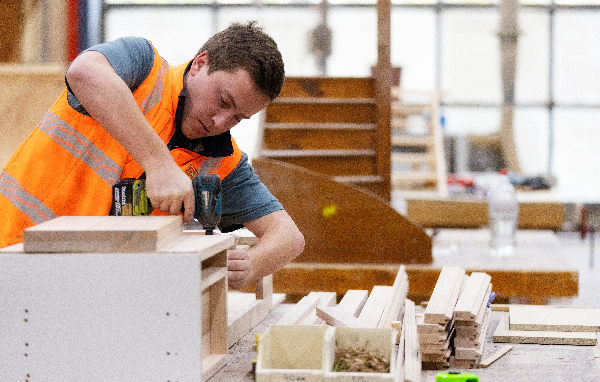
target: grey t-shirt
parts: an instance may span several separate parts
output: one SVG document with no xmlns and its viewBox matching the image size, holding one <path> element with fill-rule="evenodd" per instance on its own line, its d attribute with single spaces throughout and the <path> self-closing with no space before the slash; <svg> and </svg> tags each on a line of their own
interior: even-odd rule
<svg viewBox="0 0 600 382">
<path fill-rule="evenodd" d="M 241 160 L 233 171 L 222 181 L 223 210 L 220 225 L 221 229 L 227 230 L 259 218 L 272 212 L 283 209 L 283 207 L 279 202 L 260 181 L 249 163 L 247 154 L 243 153 Z M 154 51 L 152 45 L 148 40 L 137 37 L 124 37 L 113 41 L 93 46 L 87 50 L 98 51 L 105 56 L 117 74 L 122 78 L 132 91 L 136 90 L 148 76 L 154 63 Z M 74 95 L 69 92 L 68 97 L 69 104 L 75 109 L 81 113 L 88 115 L 86 111 Z"/>
</svg>

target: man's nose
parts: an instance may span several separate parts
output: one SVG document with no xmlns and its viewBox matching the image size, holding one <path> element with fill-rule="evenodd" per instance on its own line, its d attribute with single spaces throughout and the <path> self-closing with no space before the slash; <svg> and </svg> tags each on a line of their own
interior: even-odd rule
<svg viewBox="0 0 600 382">
<path fill-rule="evenodd" d="M 231 127 L 233 127 L 234 123 L 233 121 L 234 121 L 233 113 L 227 111 L 223 111 L 219 113 L 218 113 L 213 116 L 213 121 L 216 128 L 220 130 L 223 129 L 227 129 Z"/>
</svg>

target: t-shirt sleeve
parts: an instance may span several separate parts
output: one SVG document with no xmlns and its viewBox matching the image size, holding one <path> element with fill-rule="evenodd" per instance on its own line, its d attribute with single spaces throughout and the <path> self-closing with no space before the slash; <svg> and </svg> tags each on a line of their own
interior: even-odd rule
<svg viewBox="0 0 600 382">
<path fill-rule="evenodd" d="M 282 205 L 260 181 L 257 175 L 249 163 L 247 155 L 244 153 L 239 163 L 236 167 L 222 182 L 222 198 L 223 208 L 220 227 L 225 227 L 243 224 L 254 220 L 273 212 L 284 209 Z"/>
<path fill-rule="evenodd" d="M 154 63 L 154 50 L 152 44 L 148 40 L 138 37 L 123 37 L 112 41 L 92 46 L 84 51 L 97 51 L 103 54 L 109 62 L 115 71 L 133 92 L 140 86 L 150 73 Z M 69 91 L 68 98 L 69 104 L 76 110 L 83 114 L 88 115 L 86 110 L 82 107 L 76 96 Z"/>
</svg>

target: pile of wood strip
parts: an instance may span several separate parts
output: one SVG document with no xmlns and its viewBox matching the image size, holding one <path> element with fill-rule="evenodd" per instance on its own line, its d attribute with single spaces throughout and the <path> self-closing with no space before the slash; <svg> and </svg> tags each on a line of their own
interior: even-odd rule
<svg viewBox="0 0 600 382">
<path fill-rule="evenodd" d="M 429 302 L 422 317 L 418 317 L 418 331 L 423 363 L 423 369 L 436 370 L 450 367 L 457 368 L 472 368 L 480 362 L 485 337 L 491 316 L 487 305 L 489 300 L 492 286 L 490 276 L 480 272 L 473 272 L 471 276 L 467 276 L 464 269 L 457 267 L 443 267 Z"/>
<path fill-rule="evenodd" d="M 454 309 L 453 316 L 456 333 L 454 340 L 454 356 L 451 357 L 450 361 L 451 366 L 459 368 L 472 368 L 480 362 L 486 333 L 488 328 L 491 317 L 491 310 L 488 306 L 492 287 L 491 280 L 491 276 L 480 272 L 473 272 L 467 279 L 466 283 Z"/>
</svg>

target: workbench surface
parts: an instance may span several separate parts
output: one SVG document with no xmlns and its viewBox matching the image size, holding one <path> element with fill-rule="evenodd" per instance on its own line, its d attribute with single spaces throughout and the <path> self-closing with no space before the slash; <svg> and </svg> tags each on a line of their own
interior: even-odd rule
<svg viewBox="0 0 600 382">
<path fill-rule="evenodd" d="M 530 382 L 534 381 L 555 382 L 573 381 L 584 382 L 600 381 L 600 371 L 594 351 L 595 346 L 540 345 L 530 344 L 515 344 L 513 349 L 486 368 L 469 369 L 464 371 L 475 373 L 482 382 L 504 381 L 519 382 Z M 233 381 L 253 381 L 252 363 L 256 355 L 254 348 L 256 334 L 263 333 L 269 325 L 278 321 L 293 305 L 289 304 L 281 304 L 274 310 L 259 324 L 229 349 L 229 360 L 226 366 L 214 375 L 208 382 Z M 492 342 L 492 336 L 501 317 L 509 313 L 493 311 L 491 323 L 486 336 L 486 341 L 482 360 L 507 344 Z M 433 382 L 438 371 L 422 371 L 422 382 Z"/>
</svg>

